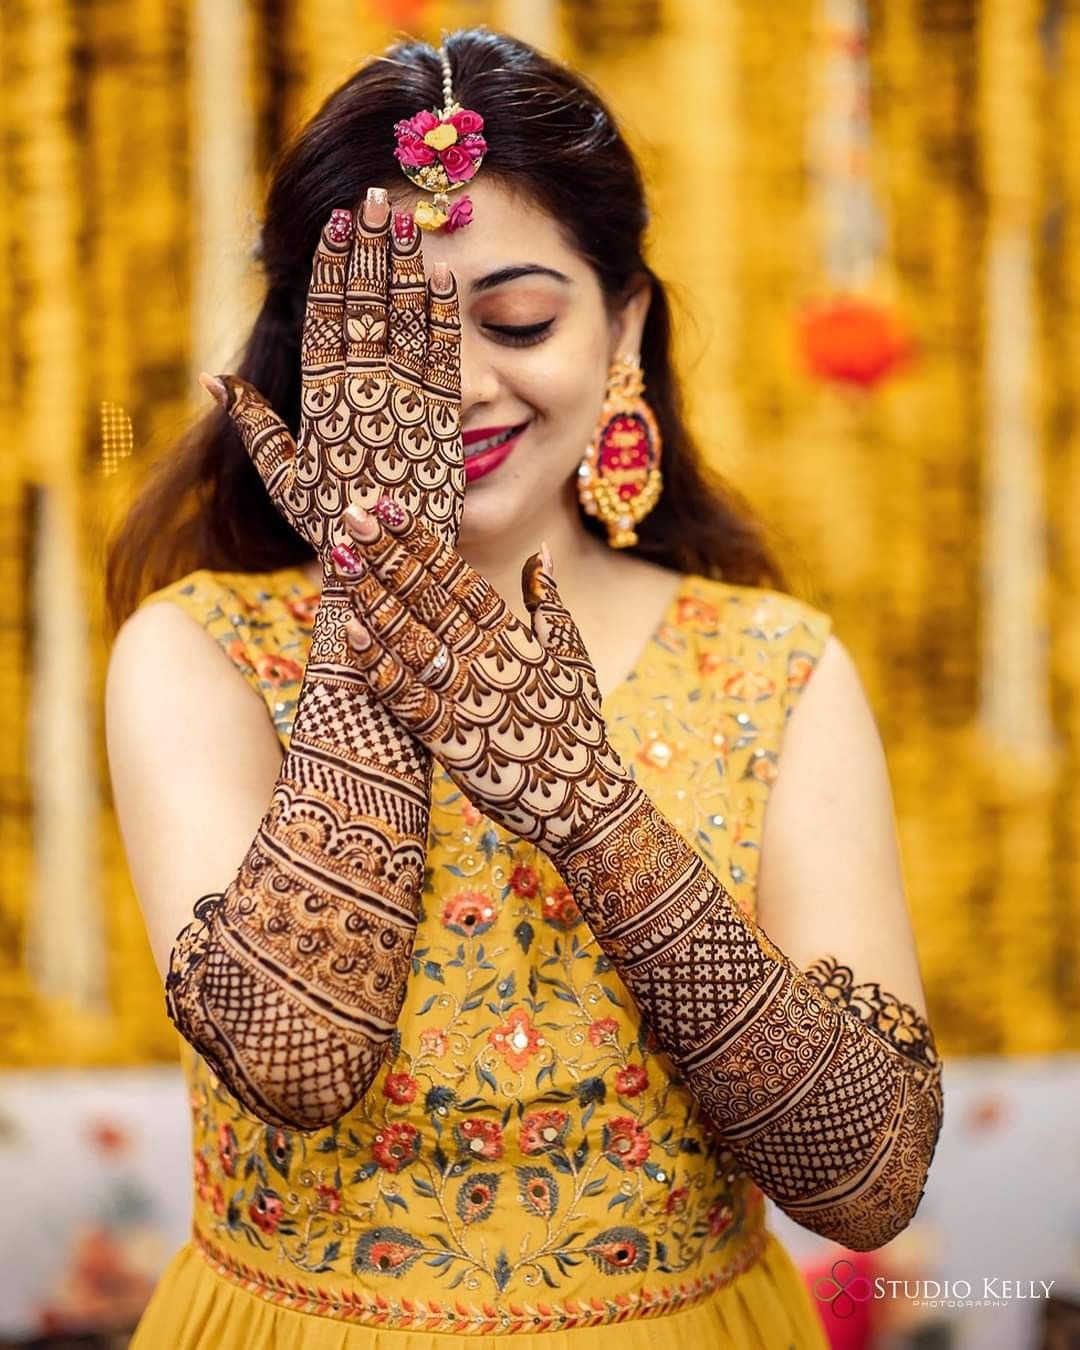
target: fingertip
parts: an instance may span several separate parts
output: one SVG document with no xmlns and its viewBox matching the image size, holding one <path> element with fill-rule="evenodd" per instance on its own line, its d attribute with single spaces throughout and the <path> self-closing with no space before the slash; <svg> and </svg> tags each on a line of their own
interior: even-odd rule
<svg viewBox="0 0 1080 1350">
<path fill-rule="evenodd" d="M 353 228 L 353 217 L 351 211 L 343 208 L 337 208 L 332 213 L 324 228 L 323 234 L 325 243 L 335 249 L 339 249 L 350 241 Z"/>
<path fill-rule="evenodd" d="M 230 389 L 220 377 L 211 376 L 204 371 L 198 374 L 198 381 L 204 389 L 219 405 L 223 409 L 227 410 L 230 402 Z"/>
<path fill-rule="evenodd" d="M 452 271 L 445 262 L 439 261 L 433 264 L 430 280 L 430 286 L 432 293 L 442 299 L 449 299 L 456 293 L 456 280 Z"/>
<path fill-rule="evenodd" d="M 346 639 L 351 647 L 358 652 L 366 651 L 371 645 L 371 637 L 369 631 L 354 615 L 345 623 L 344 628 Z"/>
<path fill-rule="evenodd" d="M 365 200 L 360 212 L 360 221 L 366 229 L 376 231 L 382 230 L 387 224 L 390 216 L 390 207 L 387 189 L 380 186 L 373 186 L 368 189 Z"/>
</svg>

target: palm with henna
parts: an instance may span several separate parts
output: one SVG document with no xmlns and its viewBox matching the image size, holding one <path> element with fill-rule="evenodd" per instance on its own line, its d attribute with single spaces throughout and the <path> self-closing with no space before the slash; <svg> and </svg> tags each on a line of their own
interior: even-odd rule
<svg viewBox="0 0 1080 1350">
<path fill-rule="evenodd" d="M 301 418 L 297 442 L 257 389 L 233 375 L 203 381 L 227 411 L 278 510 L 313 547 L 323 567 L 323 587 L 291 739 L 266 813 L 236 876 L 223 893 L 204 896 L 174 946 L 165 987 L 169 1016 L 245 1107 L 264 1122 L 312 1130 L 338 1119 L 366 1093 L 381 1063 L 404 996 L 424 874 L 432 758 L 371 692 L 346 645 L 343 628 L 352 610 L 334 561 L 349 538 L 342 516 L 350 500 L 373 502 L 386 489 L 410 504 L 444 542 L 456 540 L 465 488 L 460 437 L 459 318 L 452 278 L 426 284 L 418 230 L 407 239 L 390 236 L 386 203 L 370 196 L 362 214 L 335 211 L 323 230 L 314 259 L 303 330 Z"/>
</svg>

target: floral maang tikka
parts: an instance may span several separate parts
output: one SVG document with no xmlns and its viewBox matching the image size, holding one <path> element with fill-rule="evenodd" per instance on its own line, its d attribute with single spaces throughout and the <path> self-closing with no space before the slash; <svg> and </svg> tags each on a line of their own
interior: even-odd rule
<svg viewBox="0 0 1080 1350">
<path fill-rule="evenodd" d="M 472 221 L 472 201 L 466 194 L 451 203 L 450 194 L 465 186 L 475 176 L 488 147 L 483 135 L 484 119 L 479 113 L 462 107 L 454 100 L 449 59 L 444 49 L 439 50 L 443 79 L 443 108 L 430 111 L 425 109 L 395 124 L 396 149 L 394 153 L 404 173 L 414 185 L 432 194 L 431 200 L 419 200 L 412 214 L 417 225 L 426 230 L 446 229 L 452 231 L 465 227 Z"/>
</svg>

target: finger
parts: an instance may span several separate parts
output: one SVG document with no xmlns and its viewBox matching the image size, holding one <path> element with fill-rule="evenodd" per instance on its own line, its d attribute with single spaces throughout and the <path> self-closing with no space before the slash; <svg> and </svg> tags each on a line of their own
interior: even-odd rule
<svg viewBox="0 0 1080 1350">
<path fill-rule="evenodd" d="M 226 390 L 225 409 L 235 426 L 243 444 L 271 497 L 287 518 L 292 519 L 292 512 L 285 508 L 285 502 L 293 484 L 295 444 L 286 425 L 254 386 L 237 376 L 227 374 L 216 377 Z"/>
<path fill-rule="evenodd" d="M 437 692 L 423 685 L 379 639 L 362 619 L 354 616 L 345 626 L 346 638 L 355 655 L 356 665 L 369 686 L 384 705 L 406 728 L 425 743 L 438 739 L 445 718 L 443 701 Z"/>
<path fill-rule="evenodd" d="M 391 369 L 402 381 L 418 385 L 427 360 L 427 292 L 421 243 L 421 232 L 410 214 L 401 211 L 395 215 L 391 236 L 388 305 L 388 352 Z"/>
<path fill-rule="evenodd" d="M 352 213 L 343 209 L 336 209 L 323 226 L 313 260 L 304 318 L 301 343 L 301 362 L 304 373 L 310 377 L 331 375 L 343 369 L 345 355 L 343 330 L 344 288 L 353 230 Z"/>
<path fill-rule="evenodd" d="M 389 206 L 380 195 L 384 190 L 372 189 L 356 219 L 345 287 L 345 360 L 349 371 L 385 365 L 387 330 L 387 239 L 389 223 Z"/>
<path fill-rule="evenodd" d="M 450 545 L 438 537 L 420 520 L 391 498 L 383 496 L 368 513 L 354 504 L 345 513 L 343 519 L 352 537 L 362 545 L 369 562 L 386 584 L 391 585 L 396 569 L 406 569 L 410 558 L 421 565 L 464 610 L 480 629 L 490 632 L 504 626 L 512 617 L 501 597 Z"/>
<path fill-rule="evenodd" d="M 447 599 L 445 619 L 440 613 L 438 630 L 422 621 L 398 596 L 387 590 L 371 568 L 347 548 L 333 551 L 337 573 L 349 584 L 347 590 L 348 602 L 356 616 L 366 624 L 380 642 L 423 682 L 445 695 L 454 696 L 461 688 L 468 664 L 484 645 L 482 635 L 457 603 Z"/>
<path fill-rule="evenodd" d="M 446 266 L 436 263 L 428 287 L 428 336 L 427 359 L 423 375 L 423 382 L 427 390 L 454 404 L 460 403 L 461 392 L 460 371 L 460 351 L 461 337 L 459 304 L 456 279 Z"/>
<path fill-rule="evenodd" d="M 561 598 L 556 585 L 549 555 L 545 557 L 546 549 L 542 552 L 533 554 L 525 562 L 522 572 L 522 591 L 524 602 L 531 618 L 533 632 L 545 650 L 561 659 L 591 665 L 591 661 L 577 625 Z"/>
</svg>

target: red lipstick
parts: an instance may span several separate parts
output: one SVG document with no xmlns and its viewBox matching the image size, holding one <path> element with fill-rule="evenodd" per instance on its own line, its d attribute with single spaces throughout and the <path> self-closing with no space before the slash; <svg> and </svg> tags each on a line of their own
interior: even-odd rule
<svg viewBox="0 0 1080 1350">
<path fill-rule="evenodd" d="M 505 461 L 516 447 L 528 423 L 515 426 L 500 426 L 479 428 L 463 433 L 462 440 L 463 448 L 466 453 L 465 464 L 465 482 L 470 483 L 492 472 Z M 479 446 L 483 443 L 483 447 L 470 454 L 469 448 Z"/>
</svg>

